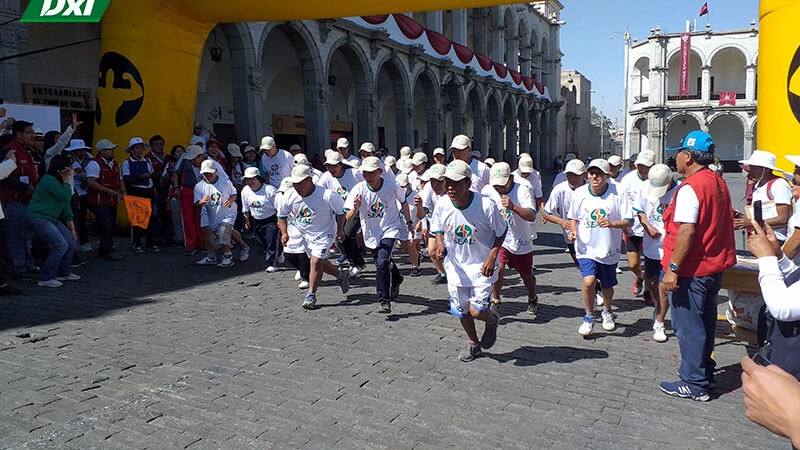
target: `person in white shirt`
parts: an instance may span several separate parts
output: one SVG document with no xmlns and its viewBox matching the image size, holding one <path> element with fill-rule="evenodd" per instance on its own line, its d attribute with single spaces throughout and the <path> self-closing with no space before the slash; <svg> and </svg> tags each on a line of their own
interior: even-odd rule
<svg viewBox="0 0 800 450">
<path fill-rule="evenodd" d="M 471 143 L 471 139 L 465 135 L 458 135 L 453 138 L 450 148 L 452 156 L 454 160 L 460 160 L 465 162 L 470 166 L 472 183 L 470 188 L 475 192 L 481 192 L 484 186 L 489 185 L 489 168 L 482 162 L 471 157 L 472 150 Z"/>
<path fill-rule="evenodd" d="M 416 212 L 417 209 L 415 201 L 419 193 L 412 189 L 408 180 L 408 175 L 399 173 L 394 182 L 400 187 L 404 189 L 412 223 L 411 228 L 406 239 L 401 239 L 401 248 L 409 254 L 410 260 L 412 266 L 411 277 L 417 277 L 421 275 L 420 264 L 421 243 L 422 233 L 418 229 L 418 225 L 421 219 Z"/>
<path fill-rule="evenodd" d="M 312 175 L 312 179 L 315 184 L 319 184 L 319 182 L 323 174 L 321 171 L 313 167 L 309 161 L 306 155 L 302 153 L 298 153 L 293 156 L 294 165 L 301 165 L 299 164 L 305 165 L 311 168 Z"/>
<path fill-rule="evenodd" d="M 647 286 L 645 297 L 651 296 L 648 304 L 655 304 L 655 315 L 653 329 L 653 339 L 657 342 L 665 342 L 667 339 L 664 322 L 669 305 L 667 291 L 660 283 L 663 278 L 664 273 L 661 263 L 663 256 L 663 242 L 665 233 L 664 214 L 672 200 L 678 187 L 671 170 L 666 164 L 657 164 L 649 170 L 647 187 L 640 192 L 639 197 L 632 207 L 644 229 L 643 249 L 645 278 Z"/>
<path fill-rule="evenodd" d="M 337 150 L 340 154 L 344 162 L 349 163 L 352 167 L 353 163 L 360 161 L 358 157 L 350 154 L 349 148 L 350 144 L 346 138 L 339 138 L 337 142 Z"/>
<path fill-rule="evenodd" d="M 566 173 L 563 171 L 559 171 L 554 178 L 553 183 L 551 189 L 558 185 L 565 181 L 566 181 Z M 569 162 L 570 161 L 578 157 L 573 153 L 568 153 L 565 157 L 565 161 Z"/>
<path fill-rule="evenodd" d="M 350 191 L 344 204 L 347 219 L 352 220 L 359 215 L 365 246 L 372 250 L 376 268 L 376 287 L 379 312 L 388 314 L 392 311 L 390 301 L 397 297 L 403 278 L 391 257 L 398 239 L 406 237 L 411 230 L 412 223 L 406 197 L 406 190 L 393 182 L 382 177 L 381 160 L 373 155 L 364 159 L 361 167 L 364 179 Z M 399 206 L 405 223 L 401 222 Z"/>
<path fill-rule="evenodd" d="M 512 173 L 516 183 L 526 184 L 530 186 L 530 192 L 534 200 L 537 211 L 542 209 L 544 205 L 541 176 L 538 170 L 535 169 L 533 158 L 529 155 L 524 153 L 518 157 L 518 168 Z M 535 227 L 532 231 L 535 239 Z"/>
<path fill-rule="evenodd" d="M 626 175 L 619 181 L 617 189 L 622 195 L 626 196 L 629 205 L 634 205 L 638 203 L 641 191 L 646 189 L 649 170 L 655 163 L 655 152 L 648 150 L 643 150 L 637 157 L 635 164 L 636 170 Z M 633 295 L 637 297 L 643 295 L 644 287 L 644 276 L 641 263 L 641 255 L 644 229 L 641 223 L 635 221 L 630 229 L 625 229 L 624 238 L 629 267 L 636 277 L 632 290 Z"/>
<path fill-rule="evenodd" d="M 281 232 L 281 242 L 284 247 L 290 242 L 287 225 L 287 218 L 292 215 L 295 225 L 301 234 L 302 245 L 310 258 L 309 290 L 305 297 L 302 307 L 310 310 L 316 308 L 316 292 L 324 272 L 337 278 L 337 282 L 343 294 L 349 291 L 349 271 L 336 268 L 328 259 L 333 241 L 338 238 L 339 242 L 344 241 L 344 202 L 340 195 L 330 190 L 316 186 L 312 180 L 310 166 L 299 165 L 292 169 L 291 179 L 294 189 L 285 194 L 278 211 L 278 226 Z"/>
<path fill-rule="evenodd" d="M 630 173 L 637 170 L 636 169 L 635 163 L 639 155 L 635 153 L 631 154 L 628 160 L 627 168 L 620 170 L 616 179 L 621 180 Z"/>
<path fill-rule="evenodd" d="M 295 281 L 299 281 L 298 289 L 306 289 L 309 287 L 310 269 L 310 260 L 303 244 L 303 236 L 301 231 L 296 227 L 294 215 L 291 211 L 286 218 L 287 224 L 287 232 L 289 239 L 283 246 L 283 251 L 286 261 L 296 269 Z M 293 191 L 293 184 L 290 178 L 284 178 L 274 197 L 274 207 L 276 211 L 281 209 L 281 205 L 287 192 Z"/>
<path fill-rule="evenodd" d="M 429 232 L 430 228 L 430 221 L 437 205 L 440 200 L 447 199 L 446 195 L 445 176 L 446 166 L 439 164 L 435 164 L 423 175 L 426 180 L 426 184 L 414 200 L 415 209 L 417 216 L 421 219 L 418 225 L 421 231 L 423 240 L 426 244 L 429 256 L 433 264 L 437 271 L 437 274 L 431 282 L 435 285 L 446 285 L 447 281 L 446 272 L 442 260 L 437 258 L 432 251 L 435 245 L 435 237 Z"/>
<path fill-rule="evenodd" d="M 618 155 L 611 155 L 608 159 L 610 165 L 611 171 L 609 182 L 617 182 L 621 181 L 622 177 L 620 176 L 620 172 L 622 165 L 622 158 Z"/>
<path fill-rule="evenodd" d="M 507 225 L 495 203 L 487 197 L 471 190 L 472 176 L 470 167 L 466 161 L 456 159 L 448 165 L 445 174 L 448 199 L 444 199 L 438 203 L 431 220 L 431 232 L 435 237 L 435 247 L 431 253 L 443 260 L 448 279 L 448 289 L 450 296 L 450 313 L 458 317 L 469 339 L 466 348 L 457 356 L 461 361 L 468 362 L 480 355 L 482 349 L 490 349 L 496 342 L 499 317 L 488 309 L 493 285 L 497 280 L 498 256 L 506 235 Z M 476 319 L 486 323 L 482 338 L 478 338 L 475 323 Z"/>
<path fill-rule="evenodd" d="M 411 165 L 412 169 L 408 174 L 409 182 L 414 190 L 420 191 L 421 189 L 419 178 L 427 169 L 428 165 L 428 159 L 426 154 L 418 150 L 413 156 Z"/>
<path fill-rule="evenodd" d="M 502 247 L 499 252 L 499 261 L 498 278 L 494 285 L 491 309 L 499 315 L 500 311 L 501 293 L 506 265 L 516 270 L 519 274 L 528 292 L 528 300 L 527 313 L 533 315 L 538 314 L 539 305 L 536 293 L 536 279 L 533 273 L 533 245 L 531 229 L 531 223 L 536 220 L 536 210 L 533 198 L 528 187 L 517 182 L 512 174 L 510 166 L 504 162 L 493 164 L 490 175 L 490 185 L 485 187 L 481 193 L 494 201 L 507 225 L 507 233 Z"/>
<path fill-rule="evenodd" d="M 543 216 L 543 224 L 549 221 L 554 223 L 562 227 L 565 242 L 567 243 L 568 250 L 575 264 L 578 264 L 575 252 L 575 247 L 574 243 L 568 239 L 570 228 L 570 222 L 567 218 L 572 201 L 574 191 L 586 183 L 586 168 L 584 162 L 578 159 L 574 159 L 567 162 L 564 172 L 566 175 L 567 182 L 556 185 L 552 190 L 547 202 L 542 210 Z"/>
<path fill-rule="evenodd" d="M 496 160 L 493 158 L 487 158 L 484 160 L 484 164 L 486 164 L 486 166 L 490 168 L 495 164 L 496 164 Z"/>
<path fill-rule="evenodd" d="M 340 153 L 332 151 L 326 154 L 326 159 L 324 163 L 327 170 L 319 180 L 318 185 L 334 192 L 341 197 L 342 201 L 346 200 L 348 194 L 359 181 L 356 175 L 357 170 L 345 163 Z M 341 265 L 347 260 L 350 266 L 349 277 L 357 277 L 366 266 L 358 240 L 358 235 L 361 231 L 360 219 L 356 217 L 351 220 L 346 220 L 344 226 L 344 241 L 340 243 L 342 255 L 337 262 Z"/>
<path fill-rule="evenodd" d="M 611 310 L 614 288 L 617 283 L 615 270 L 619 259 L 622 230 L 629 227 L 633 220 L 627 197 L 618 192 L 616 184 L 608 183 L 611 168 L 605 159 L 593 159 L 588 168 L 588 184 L 575 190 L 567 218 L 571 221 L 568 239 L 575 242 L 576 255 L 583 278 L 583 295 L 586 311 L 578 333 L 586 337 L 593 331 L 596 281 L 600 282 L 604 299 L 604 308 L 602 312 L 602 326 L 607 331 L 613 331 L 616 327 Z"/>
<path fill-rule="evenodd" d="M 773 171 L 780 171 L 776 166 L 776 156 L 770 152 L 755 150 L 749 159 L 738 161 L 747 172 L 747 179 L 754 183 L 752 202 L 761 201 L 763 206 L 774 205 L 777 214 L 765 218 L 764 222 L 768 224 L 773 228 L 776 238 L 783 244 L 787 239 L 787 225 L 792 214 L 792 188 L 787 180 L 774 174 Z M 745 217 L 734 218 L 734 229 L 746 229 L 751 228 L 751 221 Z"/>
<path fill-rule="evenodd" d="M 274 205 L 277 191 L 273 186 L 265 183 L 257 167 L 247 167 L 243 175 L 245 185 L 241 192 L 242 198 L 242 213 L 244 217 L 244 226 L 248 231 L 252 230 L 266 253 L 266 272 L 271 273 L 277 272 L 278 244 L 277 211 Z"/>
<path fill-rule="evenodd" d="M 446 153 L 444 149 L 440 147 L 438 147 L 433 150 L 432 157 L 433 155 L 434 164 L 440 164 L 445 165 L 446 161 Z"/>
<path fill-rule="evenodd" d="M 202 162 L 200 172 L 202 179 L 194 186 L 194 193 L 195 207 L 201 209 L 200 224 L 206 247 L 207 255 L 202 259 L 196 262 L 197 265 L 217 265 L 217 267 L 225 268 L 233 266 L 231 247 L 231 240 L 234 232 L 233 228 L 236 218 L 238 209 L 236 204 L 237 192 L 229 178 L 223 178 L 217 175 L 217 165 L 209 159 Z M 249 256 L 249 248 L 239 237 L 238 242 L 242 245 L 241 260 L 246 261 Z M 217 263 L 216 253 L 218 245 L 223 258 Z"/>
<path fill-rule="evenodd" d="M 411 159 L 412 151 L 410 147 L 408 146 L 404 146 L 400 148 L 398 161 L 402 161 L 404 160 Z"/>
<path fill-rule="evenodd" d="M 260 149 L 263 153 L 261 159 L 261 166 L 263 174 L 270 185 L 277 189 L 282 179 L 291 175 L 292 168 L 294 167 L 294 162 L 293 158 L 289 152 L 285 150 L 281 150 L 277 148 L 274 138 L 270 136 L 264 136 L 261 141 Z"/>
<path fill-rule="evenodd" d="M 794 170 L 792 184 L 792 191 L 795 204 L 795 211 L 787 225 L 787 240 L 782 249 L 783 253 L 796 264 L 800 264 L 800 232 L 797 230 L 800 229 L 800 208 L 797 203 L 800 198 L 800 156 L 796 155 L 789 155 L 784 157 L 795 165 Z"/>
</svg>

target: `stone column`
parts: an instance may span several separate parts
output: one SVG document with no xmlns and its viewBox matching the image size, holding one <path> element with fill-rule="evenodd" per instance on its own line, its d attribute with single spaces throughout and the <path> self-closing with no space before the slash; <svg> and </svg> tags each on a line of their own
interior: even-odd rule
<svg viewBox="0 0 800 450">
<path fill-rule="evenodd" d="M 518 147 L 518 140 L 517 136 L 518 128 L 517 126 L 516 111 L 509 116 L 504 117 L 506 135 L 505 146 L 502 156 L 504 161 L 511 163 L 515 160 Z"/>
<path fill-rule="evenodd" d="M 552 107 L 548 109 L 548 125 L 547 129 L 548 137 L 546 151 L 542 156 L 545 160 L 550 161 L 555 157 L 557 138 L 558 133 L 557 129 L 558 119 L 557 121 L 558 113 L 558 108 Z"/>
<path fill-rule="evenodd" d="M 442 33 L 443 31 L 443 17 L 441 9 L 436 11 L 432 11 L 426 12 L 426 28 L 430 29 L 437 32 Z"/>
<path fill-rule="evenodd" d="M 332 94 L 330 88 L 327 84 L 317 84 L 315 85 L 307 85 L 304 89 L 304 103 L 306 119 L 306 151 L 309 157 L 314 153 L 321 155 L 324 150 L 329 148 L 331 139 L 330 126 L 330 106 Z"/>
<path fill-rule="evenodd" d="M 507 64 L 509 68 L 516 71 L 518 67 L 519 57 L 519 35 L 514 35 L 509 38 L 508 43 L 508 48 L 505 49 L 506 53 L 506 58 Z"/>
<path fill-rule="evenodd" d="M 396 118 L 397 149 L 392 150 L 398 151 L 401 146 L 412 146 L 413 142 L 413 109 L 406 103 L 400 102 L 396 104 Z"/>
<path fill-rule="evenodd" d="M 19 72 L 19 57 L 0 62 L 0 98 L 7 102 L 22 102 L 21 78 Z M 15 21 L 4 25 L 0 29 L 0 57 L 11 56 L 20 53 L 23 44 L 28 38 L 28 27 Z M 5 6 L 0 10 L 0 24 L 20 17 L 19 6 L 21 2 L 15 1 L 5 2 Z"/>
<path fill-rule="evenodd" d="M 493 61 L 502 63 L 504 54 L 504 28 L 499 26 L 490 26 L 491 46 L 491 53 L 490 57 Z"/>
<path fill-rule="evenodd" d="M 356 131 L 356 142 L 352 146 L 357 149 L 363 142 L 367 142 L 377 143 L 377 119 L 378 115 L 377 108 L 378 102 L 376 93 L 357 88 L 356 101 L 355 100 L 357 130 Z"/>
<path fill-rule="evenodd" d="M 452 105 L 452 122 L 451 137 L 456 135 L 461 134 L 466 132 L 466 126 L 467 122 L 466 113 L 466 105 L 462 102 L 458 102 Z M 445 143 L 446 145 L 450 143 Z"/>
<path fill-rule="evenodd" d="M 263 69 L 236 64 L 231 66 L 232 76 L 232 89 L 234 108 L 236 133 L 238 140 L 246 140 L 252 143 L 258 142 L 265 134 L 266 119 L 264 115 L 263 101 L 264 87 L 264 73 Z M 231 60 L 237 61 L 236 57 Z"/>
<path fill-rule="evenodd" d="M 664 150 L 665 146 L 664 141 L 664 131 L 665 120 L 663 114 L 659 113 L 647 113 L 647 149 L 655 152 L 657 162 L 661 162 L 664 158 Z"/>
<path fill-rule="evenodd" d="M 756 94 L 757 90 L 756 81 L 757 68 L 756 64 L 746 65 L 746 96 L 745 101 L 748 103 L 752 103 L 756 101 Z"/>
<path fill-rule="evenodd" d="M 467 15 L 468 13 L 466 9 L 457 9 L 452 11 L 452 40 L 456 43 L 467 46 L 467 34 L 468 30 L 467 23 Z"/>
<path fill-rule="evenodd" d="M 498 161 L 502 161 L 504 150 L 503 128 L 502 117 L 502 111 L 499 111 L 497 119 L 490 122 L 491 142 L 491 152 L 490 156 Z"/>
<path fill-rule="evenodd" d="M 743 159 L 748 159 L 751 155 L 753 151 L 756 147 L 756 143 L 754 141 L 754 134 L 750 131 L 745 131 L 744 135 L 743 150 Z"/>
<path fill-rule="evenodd" d="M 541 120 L 540 113 L 537 102 L 529 113 L 529 117 L 531 126 L 531 144 L 529 148 L 531 154 L 536 156 L 533 158 L 537 161 L 541 161 Z"/>
<path fill-rule="evenodd" d="M 427 148 L 423 149 L 428 153 L 431 153 L 433 148 L 443 146 L 442 140 L 443 132 L 443 109 L 441 96 L 437 95 L 435 102 L 431 102 L 427 105 L 426 110 L 427 136 Z"/>
<path fill-rule="evenodd" d="M 519 48 L 520 52 L 519 57 L 521 74 L 526 77 L 531 77 L 531 56 L 530 58 L 531 46 L 524 46 Z"/>
<path fill-rule="evenodd" d="M 485 8 L 476 8 L 475 12 L 472 16 L 473 20 L 473 50 L 478 53 L 488 56 L 488 47 L 487 42 L 488 38 L 487 31 L 488 14 L 486 13 Z"/>
<path fill-rule="evenodd" d="M 701 86 L 702 90 L 701 95 L 702 102 L 709 105 L 711 97 L 711 79 L 710 72 L 711 66 L 703 66 L 702 69 L 701 82 Z"/>
<path fill-rule="evenodd" d="M 518 119 L 519 127 L 518 134 L 519 132 L 519 142 L 518 140 L 519 150 L 520 154 L 525 153 L 530 153 L 530 146 L 529 121 L 528 114 L 526 113 L 521 115 L 520 115 Z"/>
</svg>

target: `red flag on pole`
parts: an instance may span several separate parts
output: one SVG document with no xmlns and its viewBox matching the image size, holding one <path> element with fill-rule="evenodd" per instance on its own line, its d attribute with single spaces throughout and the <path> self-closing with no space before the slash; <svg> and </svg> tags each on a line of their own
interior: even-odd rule
<svg viewBox="0 0 800 450">
<path fill-rule="evenodd" d="M 709 13 L 708 4 L 707 2 L 703 4 L 700 11 L 699 16 L 701 16 L 705 15 Z"/>
</svg>

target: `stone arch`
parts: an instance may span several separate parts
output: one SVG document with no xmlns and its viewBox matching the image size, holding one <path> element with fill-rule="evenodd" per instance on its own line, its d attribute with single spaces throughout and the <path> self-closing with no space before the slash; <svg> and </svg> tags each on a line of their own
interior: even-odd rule
<svg viewBox="0 0 800 450">
<path fill-rule="evenodd" d="M 539 62 L 540 71 L 539 72 L 539 77 L 538 81 L 544 85 L 547 86 L 550 81 L 549 74 L 550 70 L 549 66 L 550 54 L 550 50 L 548 45 L 547 36 L 542 36 L 540 48 L 540 52 L 541 58 Z"/>
<path fill-rule="evenodd" d="M 486 122 L 485 95 L 481 85 L 473 80 L 467 87 L 465 91 L 465 105 L 466 127 L 462 132 L 472 137 L 473 143 L 473 149 L 480 151 L 482 155 L 486 155 L 488 146 L 486 140 Z"/>
<path fill-rule="evenodd" d="M 702 117 L 690 112 L 683 112 L 669 117 L 665 125 L 665 148 L 675 148 L 679 147 L 684 137 L 691 131 L 701 130 L 703 125 L 703 121 Z"/>
<path fill-rule="evenodd" d="M 387 120 L 383 121 L 384 128 L 383 143 L 379 132 L 379 145 L 388 146 L 390 150 L 396 151 L 403 146 L 412 144 L 411 111 L 411 89 L 407 70 L 402 61 L 387 51 L 373 64 L 376 68 L 375 85 L 375 91 L 377 95 L 377 104 L 380 112 L 379 117 L 384 117 L 384 114 L 390 114 L 390 101 L 394 104 L 394 133 L 387 133 L 386 130 L 390 125 Z M 391 86 L 392 94 L 391 100 L 384 100 L 381 95 L 384 91 L 382 83 L 388 82 Z"/>
<path fill-rule="evenodd" d="M 696 54 L 700 60 L 701 66 L 707 66 L 709 60 L 703 51 L 698 48 L 693 46 L 690 50 L 691 52 Z M 666 58 L 668 62 L 675 56 L 680 54 L 680 48 L 677 48 L 668 53 Z"/>
<path fill-rule="evenodd" d="M 520 15 L 517 28 L 518 32 L 518 66 L 511 68 L 518 71 L 524 76 L 530 76 L 531 66 L 532 51 L 530 43 L 530 26 L 528 25 L 526 15 Z"/>
<path fill-rule="evenodd" d="M 449 142 L 455 135 L 461 134 L 466 126 L 466 100 L 463 87 L 456 76 L 452 76 L 443 81 L 442 89 L 442 95 L 444 119 L 444 139 L 445 143 Z"/>
<path fill-rule="evenodd" d="M 517 112 L 517 106 L 516 99 L 511 95 L 507 95 L 503 103 L 503 129 L 505 136 L 504 142 L 505 144 L 501 156 L 505 161 L 510 162 L 516 159 L 518 152 L 518 135 Z"/>
<path fill-rule="evenodd" d="M 223 23 L 218 25 L 222 30 L 231 53 L 231 66 L 233 85 L 233 102 L 235 118 L 235 129 L 237 141 L 246 140 L 250 142 L 257 142 L 264 133 L 264 122 L 263 109 L 259 105 L 260 98 L 263 94 L 263 72 L 258 67 L 258 59 L 252 33 L 246 23 Z"/>
<path fill-rule="evenodd" d="M 500 95 L 496 89 L 492 89 L 486 96 L 486 108 L 489 127 L 490 144 L 487 155 L 498 160 L 502 160 L 504 143 L 503 134 L 503 104 L 501 101 Z"/>
<path fill-rule="evenodd" d="M 749 126 L 742 117 L 737 114 L 729 112 L 725 112 L 714 115 L 709 121 L 708 126 L 708 131 L 714 140 L 715 146 L 715 155 L 719 156 L 722 161 L 736 161 L 744 159 L 745 131 Z"/>
<path fill-rule="evenodd" d="M 701 91 L 697 85 L 697 79 L 701 78 L 702 71 L 701 69 L 707 65 L 705 56 L 693 47 L 690 51 L 689 60 L 689 99 L 700 99 L 702 95 Z M 667 60 L 667 99 L 676 100 L 679 94 L 680 72 L 680 51 L 671 53 Z"/>
<path fill-rule="evenodd" d="M 530 127 L 530 114 L 529 116 L 530 106 L 528 100 L 525 98 L 521 98 L 517 106 L 517 118 L 519 141 L 519 153 L 530 153 L 530 144 L 531 140 Z M 534 161 L 538 164 L 540 162 Z"/>
<path fill-rule="evenodd" d="M 719 46 L 710 51 L 708 57 L 708 61 L 713 64 L 714 57 L 721 51 L 730 49 L 734 49 L 738 51 L 741 55 L 745 61 L 745 64 L 749 64 L 754 60 L 750 54 L 742 45 L 735 43 L 730 43 L 730 42 Z"/>
<path fill-rule="evenodd" d="M 517 47 L 514 43 L 515 36 L 517 31 L 516 24 L 517 24 L 516 15 L 512 7 L 507 6 L 504 10 L 503 15 L 504 41 L 503 58 L 500 62 L 510 68 L 516 70 L 517 51 Z"/>
<path fill-rule="evenodd" d="M 355 119 L 354 148 L 359 147 L 364 142 L 376 142 L 378 108 L 374 89 L 375 83 L 368 55 L 357 41 L 343 35 L 330 46 L 325 62 L 325 81 L 332 75 L 338 79 L 330 88 L 332 93 L 331 100 L 331 115 L 333 119 L 340 110 L 348 117 Z M 352 89 L 346 80 L 338 81 L 339 77 L 346 77 L 352 75 Z"/>
<path fill-rule="evenodd" d="M 726 45 L 715 50 L 710 57 L 711 95 L 710 99 L 715 100 L 719 98 L 719 92 L 725 92 L 734 91 L 738 94 L 744 95 L 746 90 L 747 66 L 748 56 L 738 45 Z"/>
<path fill-rule="evenodd" d="M 414 117 L 415 145 L 421 146 L 429 154 L 433 148 L 441 145 L 442 132 L 441 95 L 441 86 L 435 73 L 427 67 L 419 65 L 412 76 L 412 100 Z M 423 136 L 422 130 L 426 131 Z"/>
</svg>

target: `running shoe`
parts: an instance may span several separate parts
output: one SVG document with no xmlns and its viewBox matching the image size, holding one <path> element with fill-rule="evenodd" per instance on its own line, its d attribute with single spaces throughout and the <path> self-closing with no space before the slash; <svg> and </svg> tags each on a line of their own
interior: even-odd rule
<svg viewBox="0 0 800 450">
<path fill-rule="evenodd" d="M 463 362 L 469 362 L 473 360 L 481 354 L 481 344 L 469 341 L 465 349 L 460 352 L 458 356 L 458 359 Z"/>
<path fill-rule="evenodd" d="M 144 253 L 144 249 L 140 246 L 134 246 L 133 249 L 134 252 L 137 253 Z"/>
<path fill-rule="evenodd" d="M 63 283 L 55 279 L 50 279 L 52 280 L 42 281 L 38 281 L 37 284 L 40 287 L 46 287 L 55 288 L 63 286 Z"/>
<path fill-rule="evenodd" d="M 72 273 L 71 273 L 66 276 L 60 277 L 56 277 L 56 280 L 61 281 L 78 281 L 82 279 L 79 275 Z"/>
<path fill-rule="evenodd" d="M 305 297 L 303 304 L 302 302 L 302 307 L 309 310 L 314 309 L 316 304 L 316 297 L 315 293 L 307 293 Z"/>
<path fill-rule="evenodd" d="M 679 381 L 677 382 L 664 382 L 660 383 L 660 389 L 665 393 L 669 395 L 681 398 L 688 398 L 695 401 L 704 402 L 709 401 L 710 397 L 707 391 L 692 386 L 683 381 Z"/>
<path fill-rule="evenodd" d="M 638 297 L 642 295 L 644 290 L 643 281 L 642 279 L 636 278 L 636 279 L 632 288 L 632 292 L 635 297 Z"/>
<path fill-rule="evenodd" d="M 580 326 L 578 331 L 581 336 L 587 336 L 591 334 L 593 330 L 594 319 L 593 316 L 587 314 L 583 319 L 582 323 Z"/>
<path fill-rule="evenodd" d="M 339 274 L 337 278 L 337 283 L 340 288 L 342 293 L 345 294 L 349 291 L 350 286 L 349 279 L 349 271 L 343 269 L 339 270 Z"/>
<path fill-rule="evenodd" d="M 269 273 L 275 273 L 277 270 L 277 268 L 273 266 L 269 266 L 266 268 L 266 272 Z"/>
<path fill-rule="evenodd" d="M 347 260 L 346 255 L 343 254 L 339 256 L 336 261 L 336 265 L 340 265 L 344 264 L 346 260 Z"/>
<path fill-rule="evenodd" d="M 391 284 L 390 293 L 389 295 L 390 299 L 395 299 L 398 297 L 400 289 L 400 285 L 403 283 L 404 279 L 401 275 L 397 281 L 391 279 Z"/>
<path fill-rule="evenodd" d="M 499 299 L 493 299 L 490 301 L 489 308 L 490 312 L 498 316 L 500 315 L 501 307 L 501 300 Z"/>
<path fill-rule="evenodd" d="M 309 282 L 305 280 L 303 280 L 299 283 L 298 288 L 299 289 L 307 289 L 309 286 Z"/>
<path fill-rule="evenodd" d="M 411 272 L 410 275 L 412 277 L 418 277 L 422 275 L 422 273 L 419 267 L 414 267 Z"/>
<path fill-rule="evenodd" d="M 665 324 L 662 322 L 655 322 L 653 326 L 653 339 L 657 342 L 667 342 L 667 336 L 665 332 Z"/>
<path fill-rule="evenodd" d="M 616 274 L 618 274 L 618 275 L 623 273 L 621 269 L 622 268 L 617 267 L 616 270 Z"/>
<path fill-rule="evenodd" d="M 196 265 L 203 266 L 216 265 L 217 261 L 216 257 L 207 255 L 203 258 L 195 263 Z"/>
<path fill-rule="evenodd" d="M 531 315 L 537 315 L 539 311 L 538 296 L 534 296 L 533 298 L 529 298 L 528 301 L 527 313 Z"/>
<path fill-rule="evenodd" d="M 497 331 L 499 327 L 499 316 L 495 314 L 492 314 L 495 323 L 491 324 L 487 323 L 483 334 L 480 341 L 480 345 L 482 348 L 489 349 L 496 343 L 497 337 Z"/>
<path fill-rule="evenodd" d="M 248 260 L 250 256 L 250 248 L 246 243 L 241 250 L 240 253 L 240 262 L 244 262 Z"/>
<path fill-rule="evenodd" d="M 93 248 L 91 244 L 89 243 L 84 243 L 80 248 L 81 252 L 85 253 L 89 253 L 93 251 Z"/>
<path fill-rule="evenodd" d="M 296 281 L 300 281 L 302 279 L 300 271 L 298 270 L 295 275 L 294 280 Z"/>
<path fill-rule="evenodd" d="M 447 283 L 447 279 L 446 274 L 437 274 L 432 281 L 432 284 L 437 285 L 446 285 Z"/>
<path fill-rule="evenodd" d="M 158 246 L 154 245 L 151 247 L 151 251 L 154 252 L 160 252 L 161 249 Z"/>
<path fill-rule="evenodd" d="M 604 330 L 609 331 L 613 331 L 616 327 L 613 314 L 610 310 L 603 310 L 601 315 L 602 317 L 602 326 Z"/>
<path fill-rule="evenodd" d="M 231 254 L 226 254 L 228 255 L 223 255 L 223 256 L 219 264 L 217 264 L 217 267 L 223 268 L 227 268 L 233 266 L 234 264 L 233 259 Z"/>
<path fill-rule="evenodd" d="M 391 313 L 391 306 L 389 301 L 387 300 L 383 300 L 385 301 L 381 301 L 378 310 L 378 312 L 383 314 L 387 314 Z"/>
<path fill-rule="evenodd" d="M 358 277 L 360 274 L 365 268 L 365 266 L 360 267 L 354 266 L 349 269 L 349 276 L 352 278 Z"/>
</svg>

